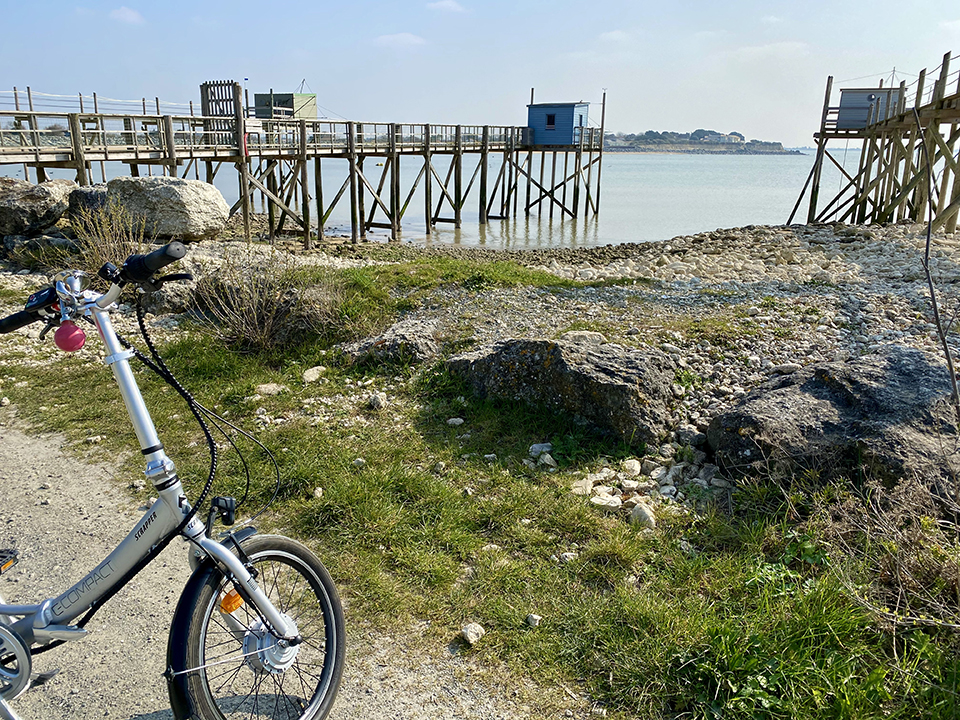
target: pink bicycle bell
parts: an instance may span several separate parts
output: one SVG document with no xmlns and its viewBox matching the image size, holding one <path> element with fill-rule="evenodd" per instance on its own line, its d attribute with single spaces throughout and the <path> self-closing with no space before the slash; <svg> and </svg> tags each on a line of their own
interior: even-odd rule
<svg viewBox="0 0 960 720">
<path fill-rule="evenodd" d="M 59 349 L 68 352 L 74 352 L 79 350 L 84 346 L 86 338 L 85 332 L 79 327 L 71 321 L 64 321 L 55 332 L 54 337 L 55 343 Z"/>
</svg>

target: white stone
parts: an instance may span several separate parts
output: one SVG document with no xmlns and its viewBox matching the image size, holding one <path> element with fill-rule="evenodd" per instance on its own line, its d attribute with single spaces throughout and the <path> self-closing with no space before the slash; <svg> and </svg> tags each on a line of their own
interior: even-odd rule
<svg viewBox="0 0 960 720">
<path fill-rule="evenodd" d="M 614 511 L 619 510 L 622 506 L 622 500 L 617 496 L 606 494 L 596 495 L 590 498 L 591 503 L 608 511 Z"/>
<path fill-rule="evenodd" d="M 646 502 L 640 502 L 636 504 L 631 512 L 630 519 L 633 524 L 652 529 L 656 529 L 656 517 L 652 508 Z"/>
<path fill-rule="evenodd" d="M 470 645 L 474 645 L 486 634 L 486 630 L 478 623 L 469 623 L 461 628 L 460 636 Z"/>
<path fill-rule="evenodd" d="M 366 461 L 362 458 L 356 458 L 352 463 L 352 465 L 356 468 L 362 468 L 366 465 Z"/>
<path fill-rule="evenodd" d="M 367 407 L 371 410 L 378 410 L 387 406 L 388 402 L 386 394 L 381 392 L 370 395 L 367 401 Z"/>
<path fill-rule="evenodd" d="M 592 345 L 601 345 L 607 342 L 607 338 L 602 333 L 582 330 L 569 331 L 561 335 L 560 339 L 568 342 Z"/>
<path fill-rule="evenodd" d="M 532 613 L 526 617 L 526 623 L 531 627 L 538 627 L 542 620 L 542 616 Z"/>
<path fill-rule="evenodd" d="M 256 392 L 259 394 L 265 396 L 275 396 L 287 392 L 288 390 L 287 386 L 276 383 L 269 383 L 265 384 L 257 385 Z"/>
<path fill-rule="evenodd" d="M 621 469 L 624 474 L 631 477 L 636 477 L 642 474 L 642 464 L 637 459 L 629 458 L 621 462 Z"/>
<path fill-rule="evenodd" d="M 584 496 L 592 495 L 593 481 L 590 475 L 578 480 L 573 483 L 571 489 L 574 494 Z"/>
<path fill-rule="evenodd" d="M 326 366 L 318 365 L 306 370 L 303 374 L 303 382 L 307 384 L 315 382 L 320 379 L 321 375 L 326 371 Z"/>
<path fill-rule="evenodd" d="M 447 420 L 447 424 L 450 426 L 460 426 L 464 424 L 464 419 L 458 417 L 454 417 Z"/>
<path fill-rule="evenodd" d="M 323 488 L 318 486 L 318 487 L 314 488 L 313 493 L 312 493 L 314 498 L 318 499 L 322 499 L 324 493 Z"/>
</svg>

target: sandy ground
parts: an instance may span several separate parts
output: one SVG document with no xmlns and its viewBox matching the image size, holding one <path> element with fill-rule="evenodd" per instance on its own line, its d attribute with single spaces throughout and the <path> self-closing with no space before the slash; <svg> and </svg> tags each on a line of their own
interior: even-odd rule
<svg viewBox="0 0 960 720">
<path fill-rule="evenodd" d="M 64 452 L 64 440 L 57 436 L 32 436 L 20 431 L 13 406 L 0 410 L 0 547 L 16 547 L 22 555 L 19 564 L 0 578 L 0 593 L 7 602 L 35 602 L 58 594 L 101 560 L 139 519 L 139 512 L 109 467 L 82 462 Z M 100 718 L 115 720 L 167 720 L 171 717 L 163 673 L 168 629 L 180 591 L 189 576 L 185 544 L 177 540 L 97 614 L 88 626 L 90 636 L 35 658 L 34 671 L 62 670 L 48 684 L 31 690 L 11 704 L 23 720 L 74 720 Z M 348 615 L 348 662 L 336 707 L 330 717 L 339 720 L 350 718 L 394 719 L 584 717 L 587 713 L 583 703 L 571 700 L 560 688 L 545 690 L 515 679 L 503 669 L 486 667 L 454 654 L 444 643 L 432 640 L 418 627 L 401 634 L 356 630 Z"/>
</svg>

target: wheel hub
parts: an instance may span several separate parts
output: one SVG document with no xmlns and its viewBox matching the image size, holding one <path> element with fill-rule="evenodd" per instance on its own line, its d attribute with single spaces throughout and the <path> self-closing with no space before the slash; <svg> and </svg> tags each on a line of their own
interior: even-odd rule
<svg viewBox="0 0 960 720">
<path fill-rule="evenodd" d="M 29 686 L 32 663 L 29 649 L 21 637 L 10 627 L 0 624 L 0 698 L 7 700 L 12 700 L 20 695 Z"/>
<path fill-rule="evenodd" d="M 292 645 L 274 636 L 259 619 L 252 623 L 249 630 L 245 633 L 243 641 L 243 650 L 248 665 L 257 673 L 281 674 L 291 667 L 299 653 L 299 645 Z M 281 614 L 285 621 L 292 627 L 297 628 L 289 616 Z"/>
</svg>

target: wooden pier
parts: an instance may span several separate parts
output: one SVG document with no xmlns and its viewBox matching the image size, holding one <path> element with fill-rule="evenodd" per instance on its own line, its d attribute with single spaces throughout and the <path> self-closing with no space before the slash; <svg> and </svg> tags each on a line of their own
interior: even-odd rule
<svg viewBox="0 0 960 720">
<path fill-rule="evenodd" d="M 23 165 L 28 181 L 33 168 L 38 182 L 44 181 L 50 168 L 74 169 L 78 184 L 90 185 L 99 166 L 101 179 L 106 179 L 105 162 L 126 163 L 132 176 L 139 176 L 142 170 L 177 177 L 195 176 L 211 183 L 224 168 L 233 168 L 238 175 L 239 199 L 230 212 L 243 214 L 245 233 L 250 238 L 250 214 L 257 194 L 268 209 L 271 239 L 289 221 L 302 236 L 306 247 L 324 236 L 324 227 L 340 201 L 349 202 L 352 241 L 361 241 L 372 228 L 389 229 L 391 239 L 400 239 L 402 218 L 421 186 L 427 235 L 438 222 L 461 227 L 463 211 L 474 187 L 480 223 L 515 216 L 522 204 L 524 214 L 555 213 L 573 218 L 599 212 L 603 128 L 577 127 L 573 145 L 536 145 L 527 127 L 377 123 L 300 119 L 256 119 L 247 117 L 239 83 L 215 82 L 203 84 L 201 114 L 170 114 L 147 114 L 122 113 L 34 111 L 32 97 L 26 109 L 0 110 L 0 165 Z M 324 198 L 322 180 L 332 159 L 347 160 L 343 181 L 332 199 Z M 400 175 L 401 157 L 421 157 L 419 171 L 412 180 Z M 464 175 L 464 159 L 468 155 L 480 156 L 470 178 Z M 437 170 L 438 155 L 449 159 L 445 174 Z"/>
<path fill-rule="evenodd" d="M 792 223 L 809 186 L 808 223 L 834 221 L 853 223 L 883 223 L 932 220 L 933 228 L 951 233 L 956 230 L 960 199 L 960 187 L 956 146 L 960 133 L 960 71 L 950 71 L 951 55 L 948 51 L 939 67 L 930 72 L 922 70 L 914 83 L 884 88 L 882 79 L 877 88 L 843 89 L 838 107 L 830 105 L 834 78 L 828 77 L 819 133 L 815 134 L 817 153 L 813 167 L 788 221 Z M 828 148 L 829 141 L 862 142 L 858 170 L 853 173 L 844 168 Z M 824 161 L 830 161 L 842 174 L 840 191 L 821 208 L 819 201 Z"/>
</svg>

